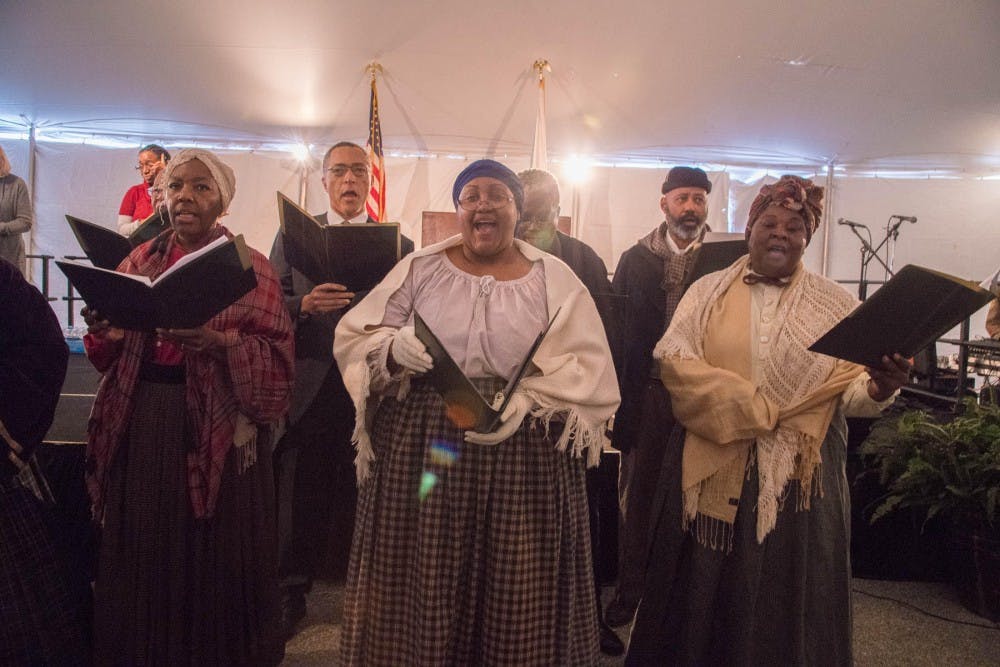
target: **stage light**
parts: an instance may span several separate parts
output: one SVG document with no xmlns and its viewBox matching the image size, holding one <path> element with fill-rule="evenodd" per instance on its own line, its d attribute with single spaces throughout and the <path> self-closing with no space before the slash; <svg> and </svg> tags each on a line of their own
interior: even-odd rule
<svg viewBox="0 0 1000 667">
<path fill-rule="evenodd" d="M 304 163 L 310 159 L 310 151 L 309 146 L 300 143 L 292 146 L 291 151 L 296 160 Z"/>
<path fill-rule="evenodd" d="M 589 180 L 592 162 L 587 158 L 577 155 L 573 155 L 564 161 L 562 169 L 564 178 L 567 182 L 573 185 L 582 185 Z"/>
</svg>

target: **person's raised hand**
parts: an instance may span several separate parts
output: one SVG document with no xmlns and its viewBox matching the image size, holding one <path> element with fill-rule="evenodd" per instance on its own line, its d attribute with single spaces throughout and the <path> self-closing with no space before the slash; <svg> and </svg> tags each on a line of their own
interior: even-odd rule
<svg viewBox="0 0 1000 667">
<path fill-rule="evenodd" d="M 896 352 L 891 357 L 883 354 L 881 367 L 868 367 L 867 370 L 871 378 L 868 387 L 868 394 L 875 401 L 879 402 L 884 401 L 891 397 L 896 391 L 909 382 L 909 373 L 913 363 Z"/>
<path fill-rule="evenodd" d="M 343 309 L 349 305 L 356 293 L 348 291 L 344 285 L 333 283 L 323 283 L 314 287 L 309 293 L 303 296 L 300 307 L 302 312 L 309 314 L 321 314 Z"/>
<path fill-rule="evenodd" d="M 425 373 L 433 367 L 433 361 L 424 344 L 416 337 L 414 326 L 406 326 L 397 331 L 390 345 L 389 355 L 392 361 L 401 366 L 417 373 Z"/>
<path fill-rule="evenodd" d="M 124 337 L 124 330 L 114 326 L 95 309 L 86 306 L 80 311 L 88 327 L 89 334 L 115 342 L 122 340 Z"/>
</svg>

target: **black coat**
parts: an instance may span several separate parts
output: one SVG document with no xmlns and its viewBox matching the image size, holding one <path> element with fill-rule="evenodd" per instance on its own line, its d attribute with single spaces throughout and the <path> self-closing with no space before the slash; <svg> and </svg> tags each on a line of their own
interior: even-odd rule
<svg viewBox="0 0 1000 667">
<path fill-rule="evenodd" d="M 295 326 L 296 377 L 289 415 L 289 423 L 295 423 L 310 406 L 334 362 L 332 353 L 335 329 L 340 319 L 349 307 L 335 312 L 300 317 L 302 298 L 314 288 L 315 284 L 298 271 L 292 268 L 285 259 L 283 237 L 279 230 L 272 247 L 270 260 L 280 281 L 286 305 Z M 414 251 L 414 242 L 405 236 L 401 236 L 401 255 L 404 256 Z M 350 406 L 350 401 L 345 388 L 335 397 Z M 327 214 L 323 213 L 315 217 L 322 224 L 326 224 Z M 364 294 L 358 294 L 352 304 L 363 298 Z M 338 389 L 343 388 L 340 382 Z"/>
<path fill-rule="evenodd" d="M 621 404 L 615 417 L 612 445 L 621 451 L 627 451 L 636 440 L 641 416 L 643 391 L 650 376 L 653 349 L 665 331 L 665 317 L 666 295 L 661 285 L 664 277 L 663 260 L 644 247 L 637 244 L 622 254 L 613 279 L 613 288 L 616 294 L 623 295 L 620 341 L 616 358 L 621 396 Z"/>
<path fill-rule="evenodd" d="M 32 449 L 42 441 L 52 422 L 67 368 L 68 350 L 61 328 L 49 304 L 36 288 L 29 284 L 15 266 L 0 257 L 0 418 L 13 438 L 25 449 L 25 459 L 29 456 Z M 0 462 L 7 463 L 6 447 L 0 439 Z"/>
</svg>

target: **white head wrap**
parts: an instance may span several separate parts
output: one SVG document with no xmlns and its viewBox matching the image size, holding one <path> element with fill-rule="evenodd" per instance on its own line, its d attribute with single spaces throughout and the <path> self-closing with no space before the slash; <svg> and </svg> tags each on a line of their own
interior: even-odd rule
<svg viewBox="0 0 1000 667">
<path fill-rule="evenodd" d="M 206 166 L 218 186 L 223 207 L 223 213 L 227 212 L 235 193 L 235 175 L 231 167 L 224 163 L 216 154 L 203 149 L 189 148 L 180 151 L 166 164 L 164 181 L 169 181 L 174 170 L 181 165 L 194 160 L 199 160 Z"/>
</svg>

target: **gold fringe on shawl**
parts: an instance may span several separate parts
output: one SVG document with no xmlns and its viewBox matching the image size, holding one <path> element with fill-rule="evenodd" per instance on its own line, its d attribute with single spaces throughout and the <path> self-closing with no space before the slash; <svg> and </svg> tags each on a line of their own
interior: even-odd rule
<svg viewBox="0 0 1000 667">
<path fill-rule="evenodd" d="M 707 276 L 693 285 L 679 305 L 669 328 L 653 352 L 660 361 L 662 378 L 671 395 L 674 414 L 687 430 L 682 461 L 682 486 L 684 494 L 684 520 L 702 544 L 714 548 L 731 549 L 732 531 L 751 448 L 755 442 L 759 482 L 757 536 L 759 543 L 774 528 L 780 503 L 790 479 L 799 479 L 802 493 L 796 506 L 808 510 L 814 474 L 820 462 L 820 447 L 842 393 L 863 368 L 807 351 L 809 345 L 852 310 L 856 302 L 845 290 L 828 280 L 799 268 L 782 292 L 775 317 L 781 326 L 771 342 L 769 358 L 762 360 L 759 386 L 750 381 L 750 288 L 741 281 L 749 258 L 744 257 L 723 271 Z"/>
</svg>

